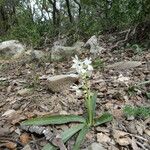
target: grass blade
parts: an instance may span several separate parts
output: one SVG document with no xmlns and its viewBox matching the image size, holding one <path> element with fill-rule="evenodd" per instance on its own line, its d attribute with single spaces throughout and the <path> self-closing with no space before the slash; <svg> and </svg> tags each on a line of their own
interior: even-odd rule
<svg viewBox="0 0 150 150">
<path fill-rule="evenodd" d="M 84 139 L 89 130 L 89 126 L 85 125 L 79 133 L 79 134 L 76 141 L 74 146 L 73 149 L 74 150 L 79 150 L 80 146 Z"/>
<path fill-rule="evenodd" d="M 103 124 L 107 122 L 110 122 L 113 118 L 113 116 L 112 115 L 108 113 L 104 113 L 103 115 L 97 118 L 95 118 L 95 122 L 94 126 L 97 126 Z"/>
<path fill-rule="evenodd" d="M 84 124 L 80 124 L 78 125 L 64 131 L 63 133 L 62 131 L 61 138 L 62 136 L 62 141 L 65 143 L 66 142 L 76 133 L 84 127 Z M 42 150 L 57 150 L 57 148 L 51 144 L 48 143 L 48 144 L 44 146 Z"/>
<path fill-rule="evenodd" d="M 72 122 L 81 122 L 83 123 L 87 121 L 83 118 L 83 117 L 75 115 L 56 115 L 54 116 L 48 116 L 37 118 L 35 118 L 28 120 L 22 122 L 22 125 L 41 125 L 56 124 L 62 124 Z"/>
</svg>

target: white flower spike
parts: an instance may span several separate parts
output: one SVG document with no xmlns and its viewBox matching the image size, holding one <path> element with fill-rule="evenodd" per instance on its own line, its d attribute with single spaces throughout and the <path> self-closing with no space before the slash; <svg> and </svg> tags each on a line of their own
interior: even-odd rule
<svg viewBox="0 0 150 150">
<path fill-rule="evenodd" d="M 88 59 L 87 57 L 84 61 L 80 61 L 76 55 L 74 59 L 73 57 L 73 63 L 72 68 L 76 69 L 77 73 L 81 76 L 86 76 L 84 75 L 88 76 L 91 76 L 93 69 L 92 65 L 90 64 L 92 63 L 91 58 Z"/>
</svg>

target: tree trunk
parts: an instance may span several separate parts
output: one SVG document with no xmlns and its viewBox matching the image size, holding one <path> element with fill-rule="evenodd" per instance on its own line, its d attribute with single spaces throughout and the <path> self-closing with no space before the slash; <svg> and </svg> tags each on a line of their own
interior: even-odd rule
<svg viewBox="0 0 150 150">
<path fill-rule="evenodd" d="M 67 9 L 70 22 L 71 22 L 72 24 L 73 20 L 71 12 L 69 0 L 66 0 Z"/>
</svg>

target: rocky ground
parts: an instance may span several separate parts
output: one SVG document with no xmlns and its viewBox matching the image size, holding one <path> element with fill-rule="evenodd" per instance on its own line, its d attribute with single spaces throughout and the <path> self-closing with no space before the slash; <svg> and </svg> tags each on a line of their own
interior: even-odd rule
<svg viewBox="0 0 150 150">
<path fill-rule="evenodd" d="M 113 121 L 104 125 L 94 128 L 87 134 L 84 142 L 81 147 L 81 149 L 89 149 L 86 147 L 91 146 L 93 150 L 106 150 L 104 149 L 113 150 L 146 150 L 150 149 L 150 117 L 130 116 L 126 117 L 123 111 L 124 105 L 129 105 L 141 107 L 142 106 L 150 107 L 150 83 L 141 84 L 140 86 L 133 88 L 133 86 L 150 80 L 150 53 L 147 51 L 135 54 L 129 48 L 124 51 L 104 51 L 98 57 L 93 56 L 93 61 L 97 60 L 94 65 L 94 71 L 91 78 L 92 90 L 97 92 L 98 96 L 97 101 L 96 114 L 102 114 L 105 110 L 113 114 Z M 75 92 L 69 88 L 58 92 L 53 92 L 48 89 L 48 81 L 42 78 L 43 75 L 50 76 L 65 74 L 70 71 L 72 63 L 71 59 L 62 62 L 36 61 L 21 63 L 17 61 L 3 60 L 1 58 L 0 63 L 0 141 L 0 149 L 21 150 L 19 149 L 30 150 L 41 150 L 44 145 L 48 142 L 43 135 L 40 135 L 23 130 L 20 126 L 20 124 L 23 120 L 38 116 L 57 114 L 77 114 L 81 115 L 85 113 L 84 103 L 84 99 L 82 96 L 78 97 Z M 117 70 L 113 68 L 107 68 L 106 66 L 115 62 L 124 61 L 124 60 L 131 61 L 138 61 L 143 63 L 135 68 L 124 68 Z M 67 125 L 52 126 L 48 127 L 55 132 L 61 132 L 74 124 L 65 124 Z M 128 83 L 114 82 L 120 74 L 129 78 Z M 75 140 L 73 137 L 66 144 L 66 149 L 71 150 L 71 147 Z M 58 86 L 62 86 L 63 82 Z M 82 58 L 86 56 L 81 55 Z M 148 109 L 150 115 L 150 109 L 149 110 Z"/>
</svg>

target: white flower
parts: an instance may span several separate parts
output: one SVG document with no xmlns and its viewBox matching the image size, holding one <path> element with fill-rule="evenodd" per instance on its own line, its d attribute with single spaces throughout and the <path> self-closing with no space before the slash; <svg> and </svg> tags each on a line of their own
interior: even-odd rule
<svg viewBox="0 0 150 150">
<path fill-rule="evenodd" d="M 81 66 L 81 63 L 78 58 L 76 54 L 75 57 L 73 59 L 73 64 L 71 68 L 72 68 L 76 69 L 80 64 Z"/>
<path fill-rule="evenodd" d="M 76 69 L 77 73 L 82 76 L 87 75 L 87 76 L 91 76 L 93 69 L 92 64 L 91 66 L 92 61 L 91 63 L 91 58 L 87 59 L 87 57 L 84 61 L 80 61 L 76 55 L 74 59 L 73 57 L 73 63 L 72 68 Z"/>
<path fill-rule="evenodd" d="M 70 87 L 74 90 L 75 90 L 76 94 L 76 96 L 81 97 L 82 96 L 82 92 L 79 88 L 81 87 L 79 86 L 75 85 Z"/>
<path fill-rule="evenodd" d="M 80 71 L 81 74 L 83 75 L 87 73 L 87 70 L 82 68 Z"/>
<path fill-rule="evenodd" d="M 92 61 L 91 63 L 91 58 L 87 59 L 87 57 L 84 61 L 83 60 L 84 64 L 88 66 L 89 65 L 91 65 Z"/>
<path fill-rule="evenodd" d="M 88 65 L 88 69 L 87 67 L 88 71 L 93 71 L 93 69 L 92 65 Z"/>
</svg>

